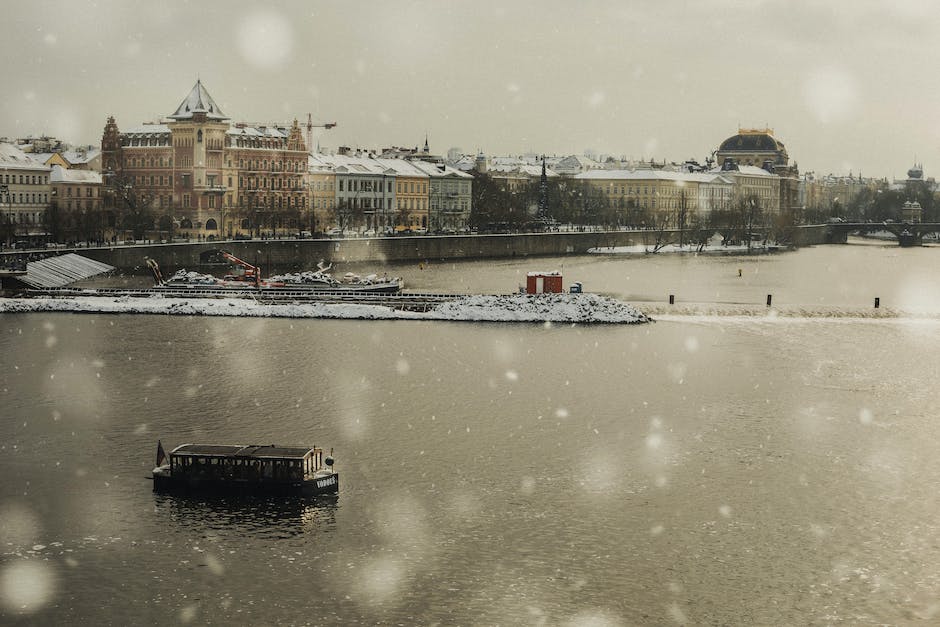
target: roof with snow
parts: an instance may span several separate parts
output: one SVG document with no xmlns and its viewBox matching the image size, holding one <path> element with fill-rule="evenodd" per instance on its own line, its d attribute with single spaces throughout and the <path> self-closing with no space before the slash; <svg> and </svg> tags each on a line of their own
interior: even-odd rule
<svg viewBox="0 0 940 627">
<path fill-rule="evenodd" d="M 207 119 L 212 120 L 220 121 L 229 119 L 221 110 L 198 79 L 196 83 L 189 94 L 181 103 L 177 109 L 169 118 L 175 120 L 185 120 L 192 119 L 195 113 L 205 113 Z"/>
<path fill-rule="evenodd" d="M 13 144 L 9 143 L 0 143 L 0 169 L 21 169 L 26 170 L 49 171 L 49 167 L 44 165 L 43 162 L 37 160 L 21 150 Z"/>
<path fill-rule="evenodd" d="M 121 132 L 122 136 L 137 135 L 160 134 L 170 134 L 170 128 L 165 124 L 157 124 L 151 123 L 149 124 L 145 124 L 127 129 Z"/>
<path fill-rule="evenodd" d="M 736 169 L 726 170 L 721 170 L 721 168 L 715 168 L 710 171 L 712 173 L 719 173 L 722 175 L 742 175 L 753 176 L 774 177 L 778 176 L 760 167 L 748 165 L 736 165 Z"/>
<path fill-rule="evenodd" d="M 28 262 L 26 275 L 17 277 L 20 281 L 34 288 L 46 288 L 63 287 L 71 283 L 88 278 L 114 270 L 114 267 L 73 253 L 69 253 L 33 262 Z"/>
<path fill-rule="evenodd" d="M 420 161 L 414 161 L 410 164 L 423 171 L 431 178 L 443 178 L 445 177 L 454 178 L 473 179 L 472 175 L 449 166 Z"/>
<path fill-rule="evenodd" d="M 75 165 L 87 163 L 93 160 L 101 154 L 101 151 L 99 147 L 93 147 L 85 150 L 71 150 L 61 153 L 62 155 L 70 164 Z"/>
<path fill-rule="evenodd" d="M 707 173 L 695 173 L 668 171 L 658 170 L 592 170 L 575 175 L 573 178 L 581 180 L 656 180 L 679 181 L 706 183 L 720 183 L 731 184 L 731 181 L 723 177 L 724 172 L 714 171 Z"/>
<path fill-rule="evenodd" d="M 402 159 L 386 158 L 375 158 L 370 160 L 382 167 L 387 171 L 390 170 L 397 176 L 421 178 L 428 178 L 428 173 L 417 167 L 414 163 Z"/>
<path fill-rule="evenodd" d="M 78 170 L 65 168 L 57 164 L 52 166 L 50 177 L 50 183 L 102 184 L 102 176 L 100 172 L 89 170 Z"/>
</svg>

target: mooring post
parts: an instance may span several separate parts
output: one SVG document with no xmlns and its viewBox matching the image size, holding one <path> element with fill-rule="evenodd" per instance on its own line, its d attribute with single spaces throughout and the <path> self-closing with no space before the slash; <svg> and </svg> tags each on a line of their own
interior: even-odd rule
<svg viewBox="0 0 940 627">
<path fill-rule="evenodd" d="M 675 296 L 672 294 L 670 294 L 669 297 L 669 303 L 670 305 L 674 304 L 675 300 Z"/>
<path fill-rule="evenodd" d="M 771 306 L 772 302 L 772 295 L 768 294 L 766 300 L 766 304 L 769 308 Z"/>
<path fill-rule="evenodd" d="M 874 302 L 874 308 L 876 308 L 876 309 L 880 307 L 880 299 L 879 297 L 875 297 Z"/>
</svg>

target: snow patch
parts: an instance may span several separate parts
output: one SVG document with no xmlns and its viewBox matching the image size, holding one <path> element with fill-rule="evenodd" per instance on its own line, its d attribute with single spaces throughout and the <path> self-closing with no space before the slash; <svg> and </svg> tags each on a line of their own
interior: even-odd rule
<svg viewBox="0 0 940 627">
<path fill-rule="evenodd" d="M 594 294 L 545 294 L 537 295 L 513 294 L 502 296 L 466 296 L 443 302 L 426 312 L 404 311 L 381 305 L 309 303 L 267 304 L 245 299 L 168 298 L 156 297 L 148 298 L 116 297 L 18 298 L 0 299 L 0 313 L 62 312 L 85 313 L 123 313 L 206 316 L 359 319 L 383 319 L 512 322 L 615 323 L 621 324 L 649 322 L 650 318 L 629 304 Z"/>
</svg>

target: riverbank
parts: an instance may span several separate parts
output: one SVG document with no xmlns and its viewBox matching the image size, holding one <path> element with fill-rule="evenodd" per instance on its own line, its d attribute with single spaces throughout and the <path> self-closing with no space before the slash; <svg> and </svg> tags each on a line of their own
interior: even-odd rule
<svg viewBox="0 0 940 627">
<path fill-rule="evenodd" d="M 660 231 L 635 231 L 614 230 L 602 231 L 480 235 L 423 236 L 337 239 L 231 240 L 144 245 L 88 247 L 50 250 L 49 254 L 72 252 L 111 265 L 126 273 L 147 272 L 146 259 L 154 259 L 166 274 L 182 268 L 210 273 L 219 268 L 218 251 L 224 250 L 267 271 L 274 268 L 284 271 L 314 268 L 318 262 L 379 264 L 401 262 L 432 262 L 483 259 L 509 259 L 533 257 L 561 257 L 586 254 L 589 250 L 633 246 L 651 247 L 664 238 Z M 798 227 L 794 231 L 794 244 L 798 246 L 821 244 L 826 242 L 826 225 Z M 12 252 L 2 254 L 4 259 L 16 254 Z M 668 239 L 678 240 L 678 235 L 669 234 Z"/>
<path fill-rule="evenodd" d="M 544 294 L 536 296 L 511 294 L 462 296 L 441 303 L 426 311 L 409 311 L 384 305 L 341 303 L 265 303 L 250 299 L 230 298 L 153 298 L 89 296 L 53 298 L 48 297 L 0 299 L 0 313 L 68 312 L 73 313 L 99 313 L 286 318 L 318 318 L 372 320 L 425 320 L 493 322 L 583 323 L 633 324 L 652 321 L 645 314 L 628 304 L 596 294 Z"/>
</svg>

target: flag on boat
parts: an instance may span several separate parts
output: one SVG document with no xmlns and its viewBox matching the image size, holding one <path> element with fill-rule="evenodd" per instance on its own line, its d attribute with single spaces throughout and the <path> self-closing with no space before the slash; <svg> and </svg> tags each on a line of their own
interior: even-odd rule
<svg viewBox="0 0 940 627">
<path fill-rule="evenodd" d="M 164 463 L 166 459 L 166 455 L 164 450 L 162 446 L 162 442 L 158 439 L 158 445 L 156 457 L 156 466 L 159 467 Z"/>
</svg>

